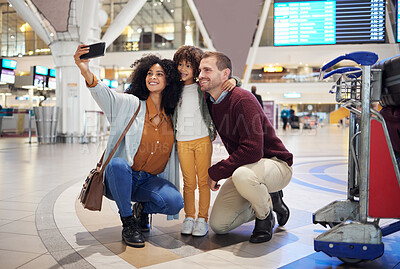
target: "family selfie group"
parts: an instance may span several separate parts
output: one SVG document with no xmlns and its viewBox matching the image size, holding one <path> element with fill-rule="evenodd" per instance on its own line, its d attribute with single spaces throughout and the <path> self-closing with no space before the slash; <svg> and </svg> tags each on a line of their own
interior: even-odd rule
<svg viewBox="0 0 400 269">
<path fill-rule="evenodd" d="M 92 96 L 107 118 L 110 126 L 110 132 L 104 158 L 110 158 L 103 175 L 104 196 L 116 202 L 122 225 L 122 239 L 127 245 L 138 248 L 146 246 L 144 234 L 150 231 L 149 214 L 163 214 L 175 217 L 183 208 L 184 216 L 181 231 L 183 235 L 201 237 L 207 235 L 209 227 L 217 234 L 225 234 L 245 223 L 256 220 L 249 241 L 256 244 L 271 240 L 275 223 L 283 227 L 289 219 L 290 210 L 283 200 L 283 190 L 291 181 L 293 157 L 279 138 L 257 99 L 249 90 L 240 88 L 241 80 L 232 76 L 232 64 L 228 56 L 220 52 L 203 52 L 200 48 L 192 46 L 182 46 L 175 53 L 171 61 L 150 53 L 132 63 L 133 70 L 128 80 L 129 88 L 123 93 L 112 90 L 91 72 L 88 58 L 81 56 L 89 53 L 90 49 L 87 45 L 79 45 L 73 58 Z M 218 134 L 229 156 L 212 165 L 213 142 Z M 211 206 L 211 191 L 219 191 Z M 181 175 L 183 179 L 183 188 L 180 187 Z"/>
</svg>

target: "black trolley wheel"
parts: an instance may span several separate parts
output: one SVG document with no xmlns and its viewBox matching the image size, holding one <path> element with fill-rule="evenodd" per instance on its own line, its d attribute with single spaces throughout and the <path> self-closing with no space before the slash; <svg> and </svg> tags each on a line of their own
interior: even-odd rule
<svg viewBox="0 0 400 269">
<path fill-rule="evenodd" d="M 348 258 L 338 257 L 338 259 L 347 264 L 357 264 L 363 261 L 363 259 L 352 258 Z"/>
</svg>

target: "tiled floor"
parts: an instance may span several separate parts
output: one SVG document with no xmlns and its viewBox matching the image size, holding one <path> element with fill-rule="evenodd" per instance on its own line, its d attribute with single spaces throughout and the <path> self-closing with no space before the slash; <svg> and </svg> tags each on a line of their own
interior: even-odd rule
<svg viewBox="0 0 400 269">
<path fill-rule="evenodd" d="M 147 242 L 145 248 L 137 249 L 125 246 L 121 241 L 121 225 L 114 202 L 104 199 L 102 212 L 91 212 L 83 209 L 76 199 L 84 178 L 101 154 L 106 143 L 86 144 L 63 144 L 47 145 L 29 144 L 27 138 L 0 138 L 0 268 L 147 268 L 151 269 L 166 268 L 200 268 L 348 268 L 400 268 L 400 231 L 384 238 L 385 254 L 378 259 L 351 266 L 344 264 L 336 258 L 314 251 L 313 242 L 314 238 L 328 229 L 312 223 L 312 213 L 332 201 L 346 198 L 348 130 L 332 126 L 326 126 L 315 130 L 289 130 L 285 132 L 279 131 L 279 135 L 295 157 L 293 178 L 288 187 L 284 190 L 286 202 L 291 209 L 291 218 L 285 227 L 275 227 L 272 241 L 261 244 L 252 244 L 248 242 L 254 223 L 245 224 L 226 235 L 217 235 L 211 231 L 203 239 L 180 235 L 181 220 L 167 221 L 166 216 L 160 215 L 153 216 L 153 229 L 146 236 Z M 221 144 L 214 144 L 213 161 L 217 161 L 227 155 Z M 212 193 L 212 202 L 217 194 Z M 386 224 L 394 220 L 385 220 Z"/>
</svg>

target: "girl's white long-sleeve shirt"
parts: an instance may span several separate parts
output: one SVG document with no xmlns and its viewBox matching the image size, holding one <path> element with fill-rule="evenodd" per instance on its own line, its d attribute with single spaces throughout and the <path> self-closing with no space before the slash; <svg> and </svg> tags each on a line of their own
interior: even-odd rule
<svg viewBox="0 0 400 269">
<path fill-rule="evenodd" d="M 184 86 L 182 94 L 181 99 L 177 107 L 176 139 L 178 141 L 190 141 L 205 137 L 209 135 L 208 129 L 204 121 L 200 108 L 199 96 L 198 91 L 198 86 L 195 82 L 194 84 Z"/>
</svg>

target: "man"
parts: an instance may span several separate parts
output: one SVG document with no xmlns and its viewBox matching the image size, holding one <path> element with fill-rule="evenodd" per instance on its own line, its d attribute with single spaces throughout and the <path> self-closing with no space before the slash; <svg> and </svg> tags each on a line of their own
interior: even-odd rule
<svg viewBox="0 0 400 269">
<path fill-rule="evenodd" d="M 290 181 L 292 173 L 292 155 L 285 147 L 281 141 L 276 135 L 274 129 L 256 99 L 251 92 L 237 87 L 232 92 L 224 92 L 220 85 L 230 77 L 232 69 L 230 59 L 222 53 L 216 52 L 206 52 L 203 56 L 199 66 L 200 72 L 199 79 L 201 90 L 207 92 L 207 103 L 218 132 L 229 154 L 228 158 L 217 163 L 209 168 L 209 177 L 208 182 L 212 192 L 221 188 L 217 181 L 227 178 L 216 198 L 210 217 L 210 226 L 217 234 L 224 234 L 246 222 L 256 219 L 254 229 L 249 241 L 253 243 L 260 243 L 268 241 L 272 238 L 272 232 L 275 222 L 272 212 L 272 208 L 277 214 L 278 224 L 285 225 L 289 217 L 289 209 L 282 201 L 282 190 Z"/>
<path fill-rule="evenodd" d="M 258 94 L 255 92 L 257 91 L 256 86 L 252 86 L 251 89 L 252 94 L 254 95 L 260 104 L 263 109 L 263 104 L 262 97 Z"/>
</svg>

